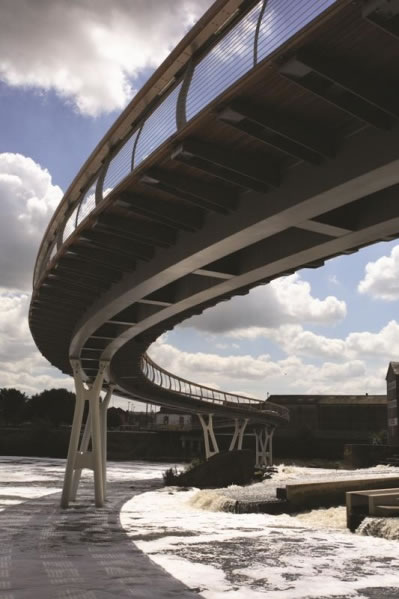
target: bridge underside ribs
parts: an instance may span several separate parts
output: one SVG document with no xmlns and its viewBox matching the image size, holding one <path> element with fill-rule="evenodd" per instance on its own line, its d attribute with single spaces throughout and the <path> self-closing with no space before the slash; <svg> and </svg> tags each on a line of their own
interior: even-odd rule
<svg viewBox="0 0 399 599">
<path fill-rule="evenodd" d="M 262 192 L 268 191 L 270 187 L 278 187 L 280 183 L 280 171 L 279 166 L 271 157 L 258 153 L 252 156 L 243 155 L 223 147 L 212 145 L 193 139 L 187 139 L 172 154 L 172 159 L 185 163 L 201 171 L 209 174 L 228 183 L 236 185 L 245 189 Z"/>
<path fill-rule="evenodd" d="M 320 57 L 317 48 L 302 48 L 296 55 L 288 59 L 280 68 L 281 74 L 349 114 L 368 124 L 380 129 L 390 129 L 399 114 L 395 93 L 397 87 L 395 82 L 390 82 L 376 74 L 364 73 L 364 68 L 358 64 L 353 64 L 350 58 L 325 56 Z"/>
<path fill-rule="evenodd" d="M 237 194 L 234 195 L 231 190 L 220 184 L 210 184 L 197 177 L 188 177 L 180 174 L 178 178 L 175 177 L 165 169 L 151 168 L 140 180 L 141 183 L 169 195 L 173 196 L 187 204 L 191 204 L 198 207 L 223 214 L 227 214 L 235 208 L 238 200 Z"/>
<path fill-rule="evenodd" d="M 324 158 L 333 158 L 335 154 L 335 143 L 330 132 L 325 132 L 321 135 L 314 132 L 314 125 L 306 122 L 301 122 L 285 114 L 280 114 L 271 109 L 266 109 L 245 101 L 236 101 L 219 113 L 219 119 L 238 130 L 243 132 L 268 146 L 275 148 L 295 158 L 314 164 L 319 164 Z"/>
<path fill-rule="evenodd" d="M 363 7 L 363 17 L 370 22 L 396 38 L 399 38 L 399 4 L 398 0 L 366 0 Z"/>
</svg>

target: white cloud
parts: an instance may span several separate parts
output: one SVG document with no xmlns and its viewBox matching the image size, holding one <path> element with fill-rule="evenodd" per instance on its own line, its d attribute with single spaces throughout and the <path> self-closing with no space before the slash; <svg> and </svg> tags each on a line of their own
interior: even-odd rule
<svg viewBox="0 0 399 599">
<path fill-rule="evenodd" d="M 393 320 L 385 325 L 381 330 L 374 333 L 369 331 L 351 332 L 344 338 L 332 338 L 306 330 L 300 325 L 283 325 L 277 328 L 251 327 L 230 332 L 230 336 L 237 339 L 247 339 L 266 338 L 276 343 L 286 354 L 340 361 L 346 360 L 369 359 L 373 358 L 387 362 L 395 359 L 399 354 L 399 323 Z"/>
<path fill-rule="evenodd" d="M 64 376 L 57 372 L 40 354 L 36 348 L 29 331 L 27 316 L 30 297 L 27 293 L 11 291 L 0 287 L 0 387 L 15 387 L 29 394 L 53 387 L 63 387 L 72 388 L 72 378 Z"/>
<path fill-rule="evenodd" d="M 1 286 L 23 290 L 30 290 L 34 263 L 42 237 L 48 222 L 62 196 L 61 188 L 52 184 L 50 174 L 31 159 L 20 154 L 2 153 L 0 157 L 0 192 L 2 216 L 0 222 L 0 258 Z"/>
<path fill-rule="evenodd" d="M 329 283 L 333 285 L 340 285 L 340 282 L 335 274 L 331 275 L 329 275 L 328 280 Z"/>
<path fill-rule="evenodd" d="M 219 356 L 215 354 L 184 352 L 162 340 L 158 340 L 150 347 L 150 353 L 155 362 L 170 371 L 197 383 L 216 387 L 225 391 L 245 394 L 257 398 L 265 398 L 267 392 L 274 394 L 342 394 L 385 393 L 385 375 L 386 367 L 376 364 L 369 365 L 366 361 L 359 359 L 348 360 L 344 363 L 324 362 L 320 366 L 306 362 L 300 357 L 292 355 L 280 360 L 274 360 L 268 355 L 260 355 L 256 356 L 244 355 Z"/>
<path fill-rule="evenodd" d="M 255 288 L 246 296 L 239 296 L 206 311 L 202 315 L 193 317 L 181 326 L 191 326 L 199 330 L 217 333 L 225 333 L 250 327 L 277 327 L 282 324 L 293 323 L 333 324 L 342 319 L 346 316 L 346 303 L 333 296 L 329 296 L 322 300 L 312 296 L 310 283 L 302 280 L 297 273 L 288 277 L 283 277 L 272 282 L 268 285 Z"/>
<path fill-rule="evenodd" d="M 379 332 L 375 333 L 366 331 L 350 333 L 346 340 L 348 350 L 353 355 L 381 358 L 385 360 L 395 360 L 399 354 L 399 324 L 394 319 L 385 325 Z"/>
<path fill-rule="evenodd" d="M 62 97 L 72 102 L 81 113 L 92 115 L 123 108 L 134 94 L 134 80 L 143 69 L 157 67 L 187 30 L 212 2 L 212 0 L 126 0 L 81 0 L 74 2 L 67 0 L 2 0 L 0 27 L 0 77 L 10 86 L 29 86 L 43 90 L 54 90 Z"/>
<path fill-rule="evenodd" d="M 33 267 L 41 239 L 48 222 L 62 196 L 62 190 L 52 184 L 50 174 L 31 159 L 20 154 L 2 153 L 0 157 L 0 193 L 2 214 L 0 225 L 0 387 L 16 387 L 30 394 L 52 387 L 63 387 L 72 388 L 72 379 L 62 375 L 41 356 L 36 347 L 30 333 L 28 323 L 28 314 Z"/>
<path fill-rule="evenodd" d="M 336 360 L 344 359 L 349 357 L 347 351 L 345 340 L 337 338 L 331 338 L 321 335 L 316 334 L 310 331 L 306 330 L 300 325 L 284 325 L 275 329 L 258 329 L 254 328 L 247 331 L 239 331 L 234 335 L 239 337 L 250 336 L 253 338 L 261 336 L 269 339 L 275 342 L 285 353 L 297 355 L 308 356 L 315 358 L 320 358 Z"/>
<path fill-rule="evenodd" d="M 378 259 L 374 262 L 370 262 L 366 265 L 364 278 L 360 282 L 358 286 L 358 291 L 363 294 L 367 294 L 375 298 L 387 301 L 394 301 L 399 299 L 399 246 L 395 246 L 392 250 L 390 256 L 384 256 Z"/>
</svg>

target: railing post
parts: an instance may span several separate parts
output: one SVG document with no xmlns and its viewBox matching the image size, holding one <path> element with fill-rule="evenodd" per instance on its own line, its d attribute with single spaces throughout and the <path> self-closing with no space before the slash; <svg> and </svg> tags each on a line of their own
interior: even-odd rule
<svg viewBox="0 0 399 599">
<path fill-rule="evenodd" d="M 182 83 L 177 100 L 176 105 L 176 120 L 177 132 L 187 124 L 186 106 L 186 101 L 194 70 L 194 63 L 191 58 L 188 63 L 184 74 Z"/>
<path fill-rule="evenodd" d="M 254 38 L 253 57 L 253 67 L 257 66 L 258 60 L 258 47 L 260 31 L 263 18 L 268 2 L 268 0 L 263 0 L 263 4 L 260 10 L 259 15 L 256 26 Z"/>
</svg>

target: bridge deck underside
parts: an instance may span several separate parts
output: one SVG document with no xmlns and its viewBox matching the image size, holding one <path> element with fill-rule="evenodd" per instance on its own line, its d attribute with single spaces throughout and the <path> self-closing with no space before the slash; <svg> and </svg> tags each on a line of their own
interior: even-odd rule
<svg viewBox="0 0 399 599">
<path fill-rule="evenodd" d="M 247 293 L 253 287 L 302 268 L 318 268 L 326 259 L 353 252 L 375 241 L 393 239 L 399 235 L 399 126 L 399 37 L 362 13 L 362 3 L 337 2 L 329 11 L 231 87 L 152 153 L 85 218 L 52 260 L 33 293 L 30 315 L 31 331 L 42 354 L 65 373 L 71 373 L 69 357 L 80 358 L 86 375 L 90 381 L 97 371 L 100 359 L 110 360 L 109 376 L 115 381 L 119 393 L 177 407 L 183 399 L 173 392 L 161 390 L 144 379 L 139 362 L 149 343 L 185 319 L 235 295 Z"/>
</svg>

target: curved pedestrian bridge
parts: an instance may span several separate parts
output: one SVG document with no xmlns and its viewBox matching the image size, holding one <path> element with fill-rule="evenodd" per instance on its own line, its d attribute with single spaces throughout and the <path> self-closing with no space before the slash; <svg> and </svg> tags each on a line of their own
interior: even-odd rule
<svg viewBox="0 0 399 599">
<path fill-rule="evenodd" d="M 146 349 L 159 335 L 206 308 L 302 268 L 316 268 L 335 256 L 351 253 L 376 241 L 393 239 L 399 235 L 399 176 L 398 89 L 399 29 L 396 3 L 380 0 L 352 2 L 345 0 L 217 0 L 173 51 L 126 108 L 76 176 L 52 218 L 41 245 L 35 268 L 29 326 L 40 350 L 52 364 L 75 378 L 77 397 L 62 503 L 65 507 L 75 496 L 82 468 L 94 469 L 96 504 L 102 505 L 105 497 L 106 411 L 111 393 L 197 413 L 203 425 L 207 456 L 217 451 L 211 415 L 230 416 L 235 422 L 232 446 L 239 447 L 248 420 L 257 430 L 257 462 L 270 463 L 273 428 L 287 421 L 288 413 L 278 406 L 216 391 L 179 379 L 178 373 L 166 373 L 146 358 Z M 90 416 L 79 447 L 79 437 L 85 400 L 90 403 Z"/>
</svg>

